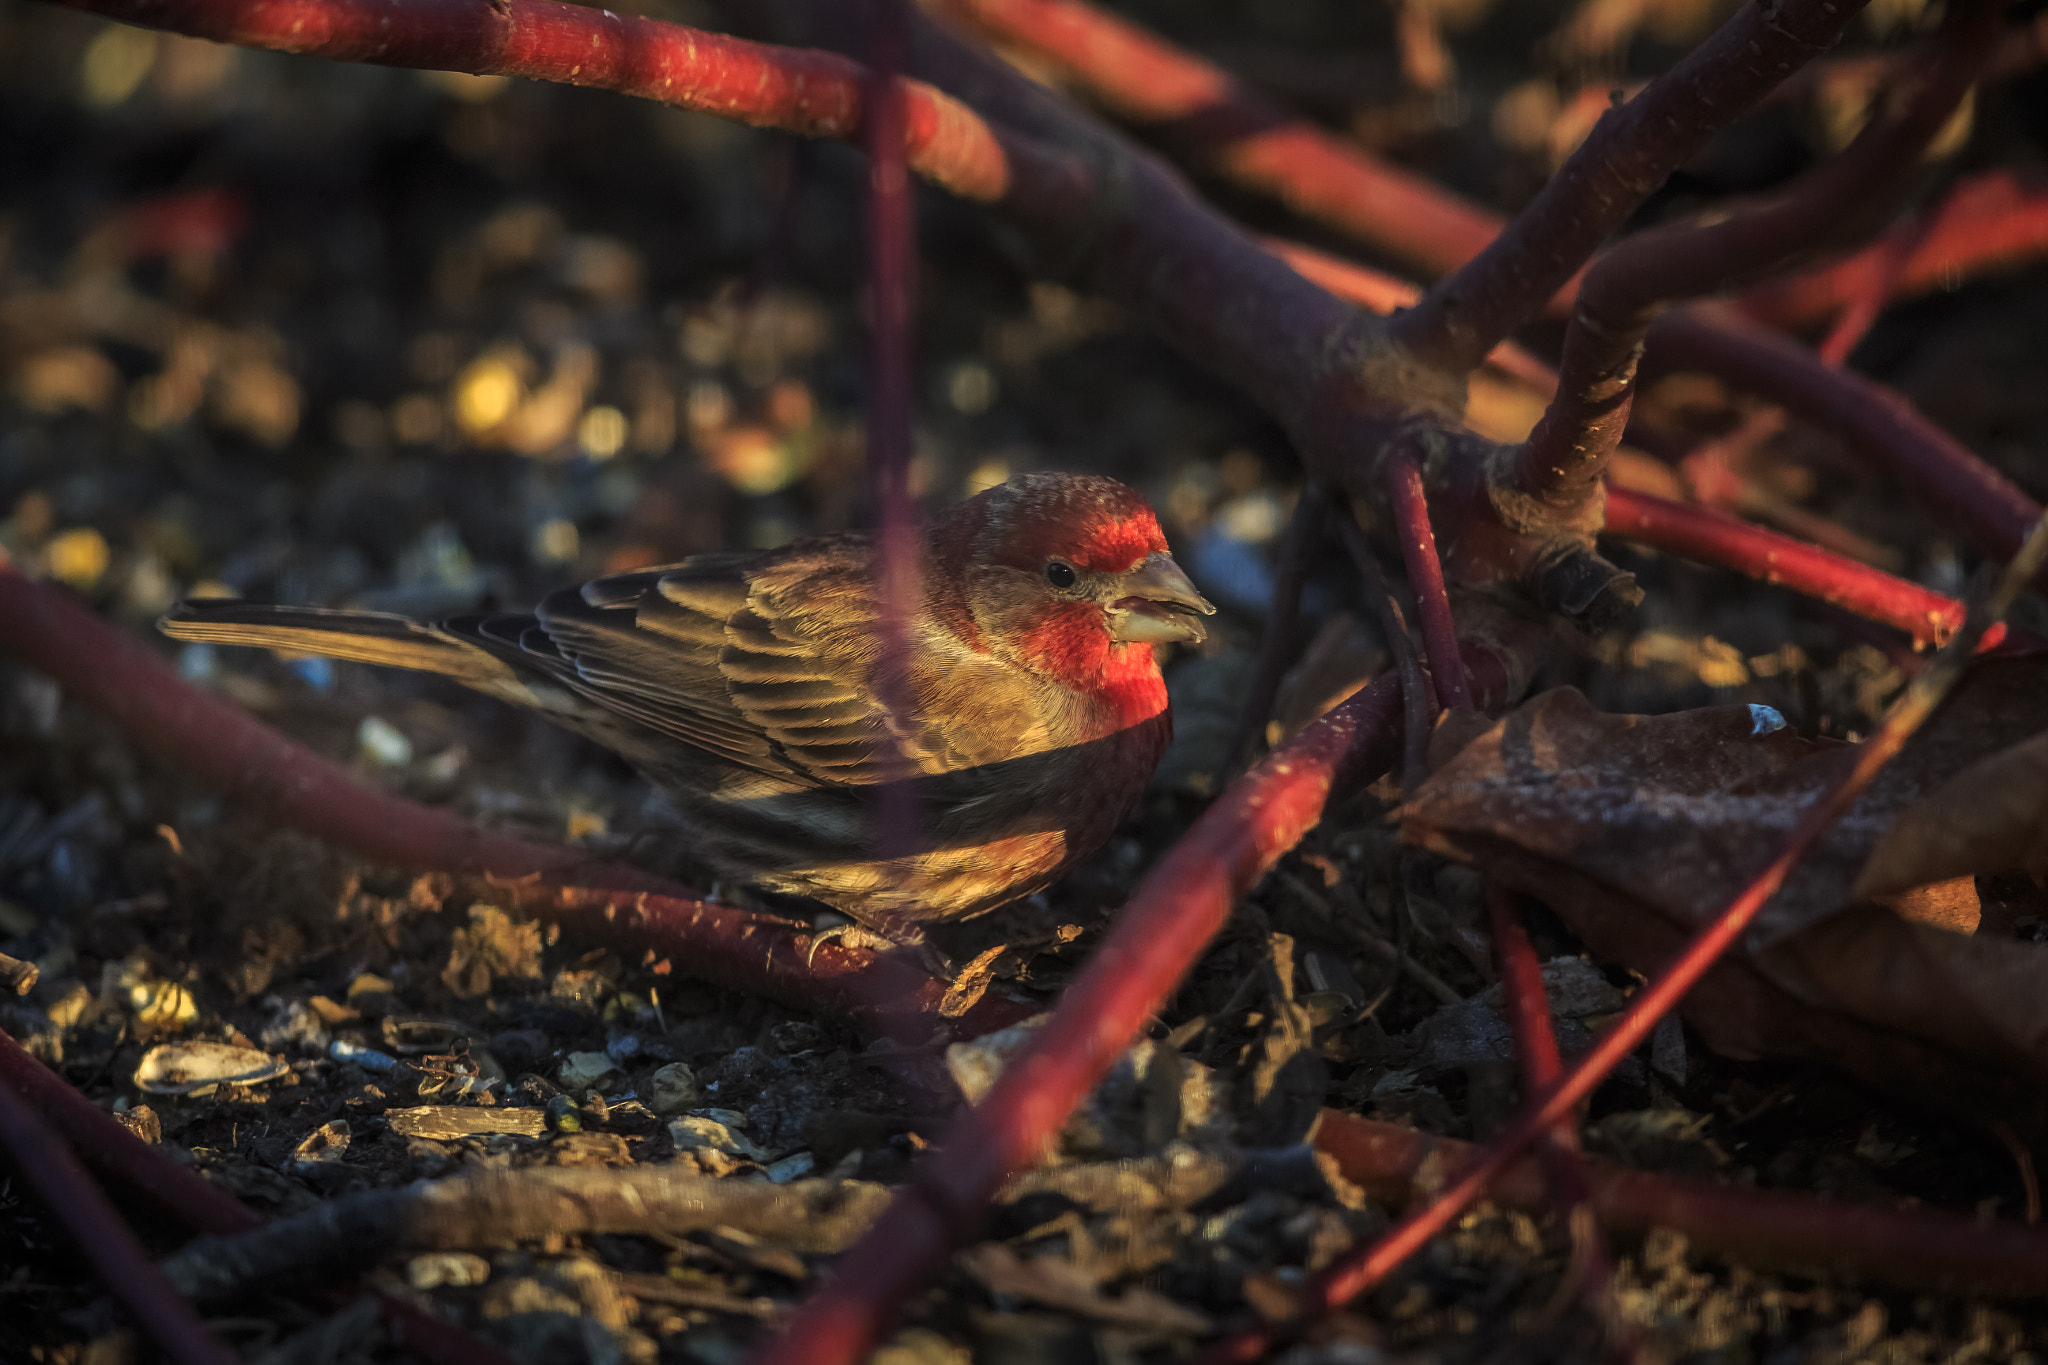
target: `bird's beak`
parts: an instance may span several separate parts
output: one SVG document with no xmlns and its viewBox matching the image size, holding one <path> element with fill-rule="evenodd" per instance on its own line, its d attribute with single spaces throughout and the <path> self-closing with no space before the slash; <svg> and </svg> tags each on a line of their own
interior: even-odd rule
<svg viewBox="0 0 2048 1365">
<path fill-rule="evenodd" d="M 1121 642 L 1159 643 L 1173 641 L 1199 643 L 1205 639 L 1207 631 L 1196 615 L 1212 615 L 1217 609 L 1202 596 L 1184 572 L 1166 552 L 1154 552 L 1137 568 L 1122 576 L 1118 583 L 1120 594 L 1108 607 L 1110 637 Z"/>
</svg>

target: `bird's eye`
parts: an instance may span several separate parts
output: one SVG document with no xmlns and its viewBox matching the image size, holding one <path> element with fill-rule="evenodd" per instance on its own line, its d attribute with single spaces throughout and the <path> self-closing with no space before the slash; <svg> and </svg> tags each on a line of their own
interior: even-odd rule
<svg viewBox="0 0 2048 1365">
<path fill-rule="evenodd" d="M 1077 575 L 1072 566 L 1060 560 L 1052 560 L 1047 563 L 1044 570 L 1045 579 L 1056 589 L 1066 590 L 1073 587 L 1077 581 Z"/>
</svg>

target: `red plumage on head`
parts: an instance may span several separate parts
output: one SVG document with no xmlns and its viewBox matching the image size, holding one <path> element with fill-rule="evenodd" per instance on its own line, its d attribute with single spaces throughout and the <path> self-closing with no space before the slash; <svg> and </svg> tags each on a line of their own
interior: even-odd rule
<svg viewBox="0 0 2048 1365">
<path fill-rule="evenodd" d="M 1050 558 L 1063 558 L 1084 569 L 1123 573 L 1138 566 L 1149 554 L 1169 548 L 1154 512 L 1140 493 L 1121 483 L 1104 477 L 1049 473 L 1024 474 L 955 506 L 947 517 L 968 532 L 958 546 L 961 562 L 970 557 L 1034 571 Z"/>
</svg>

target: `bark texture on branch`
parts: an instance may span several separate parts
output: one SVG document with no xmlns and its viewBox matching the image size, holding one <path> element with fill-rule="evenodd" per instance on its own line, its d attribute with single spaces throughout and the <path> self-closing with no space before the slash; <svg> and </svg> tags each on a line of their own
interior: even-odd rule
<svg viewBox="0 0 2048 1365">
<path fill-rule="evenodd" d="M 657 20 L 553 0 L 204 0 L 57 0 L 120 21 L 235 45 L 372 64 L 520 77 L 603 89 L 800 135 L 848 141 L 860 138 L 867 99 L 865 68 L 837 54 L 765 45 Z M 954 193 L 981 202 L 1088 192 L 1086 173 L 1068 161 L 1000 133 L 973 111 L 923 84 L 905 92 L 905 152 L 914 171 Z"/>
</svg>

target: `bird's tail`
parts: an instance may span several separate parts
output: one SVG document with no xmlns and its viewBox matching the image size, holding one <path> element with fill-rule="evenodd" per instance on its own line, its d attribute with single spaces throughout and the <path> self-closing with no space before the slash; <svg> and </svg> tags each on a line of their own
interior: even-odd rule
<svg viewBox="0 0 2048 1365">
<path fill-rule="evenodd" d="M 251 646 L 441 674 L 480 691 L 534 705 L 528 681 L 502 657 L 439 626 L 392 614 L 249 603 L 236 599 L 198 599 L 181 602 L 158 621 L 159 630 L 175 639 L 199 643 Z"/>
</svg>

